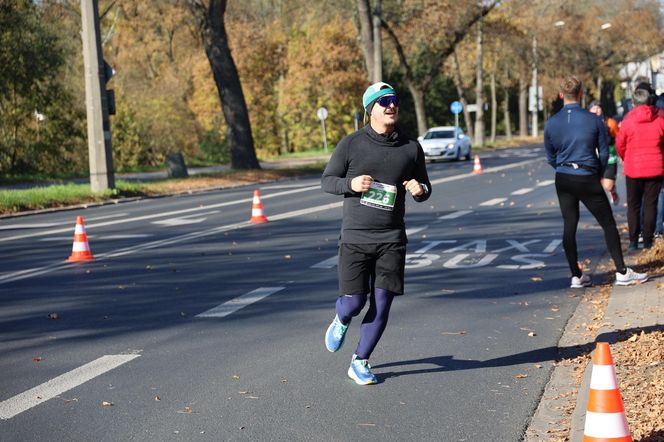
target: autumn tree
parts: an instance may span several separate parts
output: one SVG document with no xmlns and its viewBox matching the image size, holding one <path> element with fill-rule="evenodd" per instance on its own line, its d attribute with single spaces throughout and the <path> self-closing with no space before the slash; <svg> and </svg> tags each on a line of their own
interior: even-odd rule
<svg viewBox="0 0 664 442">
<path fill-rule="evenodd" d="M 231 167 L 237 169 L 259 169 L 260 167 L 256 156 L 250 122 L 246 104 L 242 90 L 240 79 L 229 47 L 224 18 L 227 0 L 188 0 L 189 7 L 196 20 L 198 30 L 213 73 L 228 130 L 228 136 L 231 152 Z"/>
<path fill-rule="evenodd" d="M 49 20 L 49 11 L 29 0 L 19 0 L 0 3 L 0 174 L 35 172 L 57 173 L 85 163 L 86 157 L 78 159 L 74 152 L 83 145 L 83 129 L 79 122 L 84 118 L 74 105 L 70 92 L 64 85 L 62 75 L 69 55 L 54 20 Z"/>
<path fill-rule="evenodd" d="M 417 131 L 424 134 L 428 126 L 425 103 L 425 97 L 435 78 L 440 74 L 443 64 L 477 21 L 496 6 L 497 2 L 486 2 L 481 5 L 447 1 L 442 2 L 430 0 L 411 4 L 400 3 L 391 5 L 392 9 L 384 14 L 383 27 L 394 49 L 405 82 L 412 96 L 417 120 Z"/>
</svg>

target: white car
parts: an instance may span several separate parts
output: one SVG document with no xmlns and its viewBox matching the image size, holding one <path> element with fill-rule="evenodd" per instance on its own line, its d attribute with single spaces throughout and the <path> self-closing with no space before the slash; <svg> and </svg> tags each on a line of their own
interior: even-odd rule
<svg viewBox="0 0 664 442">
<path fill-rule="evenodd" d="M 426 133 L 418 138 L 424 152 L 426 160 L 431 161 L 446 159 L 457 160 L 463 157 L 466 160 L 470 160 L 472 155 L 471 150 L 470 138 L 464 134 L 463 130 L 457 127 L 451 126 L 444 126 L 440 127 L 435 127 L 428 129 Z"/>
</svg>

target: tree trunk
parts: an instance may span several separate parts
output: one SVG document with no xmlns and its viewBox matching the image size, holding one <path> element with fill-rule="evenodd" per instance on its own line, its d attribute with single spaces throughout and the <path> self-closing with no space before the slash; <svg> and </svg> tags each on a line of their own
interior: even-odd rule
<svg viewBox="0 0 664 442">
<path fill-rule="evenodd" d="M 519 80 L 519 136 L 524 137 L 528 137 L 528 130 L 527 123 L 528 117 L 527 113 L 528 89 L 528 81 L 522 74 Z"/>
<path fill-rule="evenodd" d="M 497 113 L 496 85 L 496 80 L 494 71 L 490 75 L 491 81 L 490 88 L 491 86 L 491 129 L 490 142 L 495 144 L 496 135 Z"/>
<path fill-rule="evenodd" d="M 476 77 L 476 109 L 475 132 L 475 144 L 482 147 L 485 143 L 484 130 L 484 108 L 483 91 L 484 87 L 483 82 L 483 20 L 481 17 L 478 21 L 477 38 L 477 54 Z"/>
<path fill-rule="evenodd" d="M 365 66 L 367 70 L 367 77 L 370 83 L 372 82 L 374 77 L 374 48 L 372 30 L 372 18 L 370 12 L 369 0 L 357 0 L 358 18 L 360 26 L 360 39 L 365 62 Z"/>
<path fill-rule="evenodd" d="M 278 99 L 277 110 L 278 112 L 277 121 L 281 135 L 281 141 L 280 152 L 282 155 L 288 153 L 290 149 L 289 145 L 288 136 L 288 127 L 283 117 L 284 113 L 283 111 L 284 107 L 283 102 L 284 84 L 285 78 L 283 72 L 279 75 L 278 86 Z"/>
<path fill-rule="evenodd" d="M 453 55 L 453 79 L 462 108 L 464 119 L 468 136 L 474 143 L 474 135 L 473 124 L 470 113 L 467 107 L 467 103 L 461 78 L 460 67 L 458 61 L 458 57 L 455 49 L 452 55 Z"/>
<path fill-rule="evenodd" d="M 373 52 L 374 68 L 373 83 L 383 81 L 382 56 L 382 47 L 381 24 L 381 0 L 376 0 L 375 9 L 373 15 Z"/>
<path fill-rule="evenodd" d="M 505 129 L 505 135 L 508 140 L 512 139 L 511 121 L 509 109 L 509 93 L 508 89 L 504 86 L 503 113 Z"/>
<path fill-rule="evenodd" d="M 224 16 L 227 0 L 210 0 L 207 8 L 202 0 L 189 0 L 190 9 L 199 22 L 199 31 L 213 74 L 222 106 L 223 112 L 228 129 L 228 138 L 231 151 L 231 168 L 236 169 L 261 169 L 256 156 L 248 113 L 238 73 L 228 43 L 224 20 Z"/>
<path fill-rule="evenodd" d="M 414 82 L 408 82 L 408 88 L 413 98 L 417 121 L 418 135 L 423 135 L 427 131 L 428 127 L 426 121 L 426 112 L 424 102 L 424 98 L 425 92 Z"/>
</svg>

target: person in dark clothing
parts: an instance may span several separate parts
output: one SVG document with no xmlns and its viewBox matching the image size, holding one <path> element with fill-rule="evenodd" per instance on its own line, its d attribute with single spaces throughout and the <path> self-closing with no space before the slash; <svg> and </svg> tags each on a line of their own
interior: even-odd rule
<svg viewBox="0 0 664 442">
<path fill-rule="evenodd" d="M 368 360 L 386 327 L 393 298 L 404 293 L 404 281 L 406 238 L 404 218 L 406 194 L 410 194 L 418 203 L 427 200 L 431 193 L 431 185 L 428 177 L 423 150 L 419 143 L 404 136 L 396 125 L 399 111 L 399 101 L 395 90 L 388 84 L 380 82 L 370 86 L 363 95 L 363 104 L 370 123 L 339 142 L 322 176 L 322 188 L 325 192 L 344 196 L 343 215 L 339 248 L 339 296 L 336 302 L 336 316 L 325 333 L 325 346 L 331 353 L 341 349 L 350 320 L 359 314 L 368 300 L 370 305 L 360 328 L 360 339 L 348 371 L 348 376 L 361 386 L 378 382 L 371 372 Z"/>
<path fill-rule="evenodd" d="M 556 190 L 564 223 L 563 246 L 572 275 L 571 288 L 580 288 L 592 285 L 590 276 L 582 273 L 578 261 L 576 234 L 579 218 L 579 202 L 582 202 L 595 218 L 603 229 L 606 244 L 616 267 L 616 285 L 629 285 L 647 280 L 649 276 L 634 271 L 625 266 L 618 233 L 610 204 L 602 187 L 600 180 L 608 161 L 607 130 L 602 120 L 595 115 L 583 109 L 579 103 L 583 92 L 581 80 L 569 75 L 561 84 L 560 96 L 564 102 L 563 108 L 549 119 L 545 125 L 544 140 L 548 163 L 556 170 L 555 181 Z"/>
</svg>

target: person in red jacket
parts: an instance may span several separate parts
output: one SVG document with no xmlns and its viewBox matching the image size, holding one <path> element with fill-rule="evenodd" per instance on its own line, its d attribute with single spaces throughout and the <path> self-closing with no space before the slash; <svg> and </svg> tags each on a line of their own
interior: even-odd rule
<svg viewBox="0 0 664 442">
<path fill-rule="evenodd" d="M 656 219 L 657 201 L 662 184 L 664 172 L 664 118 L 654 106 L 648 104 L 650 94 L 646 90 L 637 88 L 633 94 L 633 101 L 635 108 L 631 110 L 622 122 L 616 140 L 617 152 L 624 162 L 623 171 L 626 177 L 628 226 L 629 232 L 629 249 L 633 251 L 638 248 L 638 236 L 642 233 L 644 248 L 652 247 Z M 641 208 L 643 200 L 643 233 L 641 229 Z"/>
</svg>

